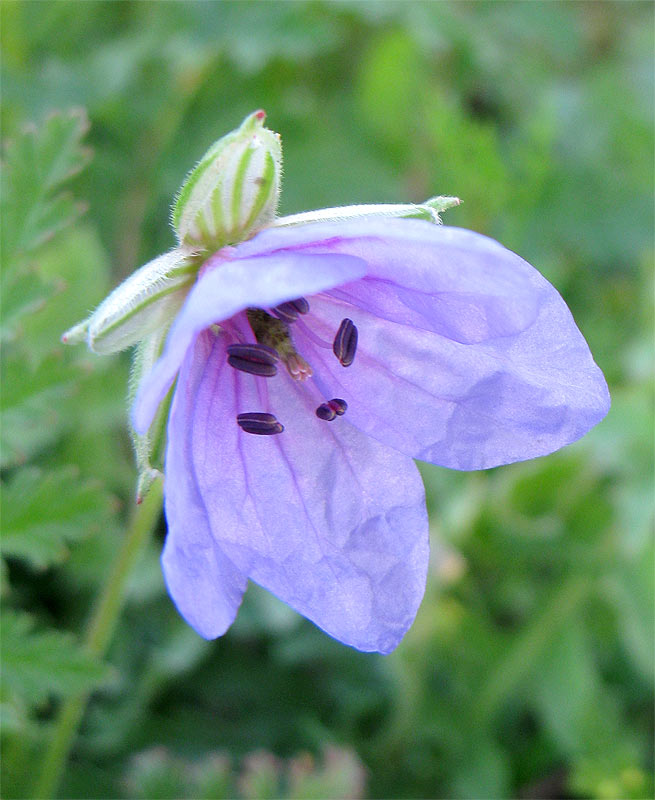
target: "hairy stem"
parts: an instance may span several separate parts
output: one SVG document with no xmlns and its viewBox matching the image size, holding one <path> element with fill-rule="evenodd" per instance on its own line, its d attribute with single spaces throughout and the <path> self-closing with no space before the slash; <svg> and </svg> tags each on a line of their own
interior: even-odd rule
<svg viewBox="0 0 655 800">
<path fill-rule="evenodd" d="M 142 504 L 137 507 L 116 558 L 89 620 L 84 639 L 84 646 L 92 654 L 100 658 L 105 654 L 118 620 L 125 598 L 128 582 L 135 565 L 138 561 L 160 516 L 163 492 L 163 483 L 160 479 L 153 486 Z M 70 697 L 64 702 L 54 725 L 52 736 L 45 753 L 32 797 L 41 800 L 55 796 L 78 727 L 90 695 L 89 690 Z"/>
</svg>

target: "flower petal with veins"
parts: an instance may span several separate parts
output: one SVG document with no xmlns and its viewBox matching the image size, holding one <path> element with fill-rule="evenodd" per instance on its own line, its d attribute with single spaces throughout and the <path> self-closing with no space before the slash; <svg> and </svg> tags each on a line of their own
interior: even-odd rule
<svg viewBox="0 0 655 800">
<path fill-rule="evenodd" d="M 220 635 L 235 616 L 247 579 L 255 580 L 337 639 L 365 651 L 390 652 L 412 623 L 423 593 L 428 560 L 427 523 L 422 485 L 411 456 L 456 469 L 482 469 L 549 453 L 578 439 L 604 416 L 610 404 L 605 381 L 561 296 L 529 264 L 494 241 L 471 232 L 412 220 L 361 220 L 339 224 L 321 223 L 267 230 L 210 258 L 170 331 L 164 355 L 142 385 L 134 409 L 135 427 L 144 429 L 181 365 L 168 432 L 166 507 L 169 531 L 163 558 L 167 586 L 182 615 L 206 638 Z M 288 371 L 243 371 L 233 353 L 269 351 L 271 342 L 256 340 L 245 309 L 258 308 L 258 324 L 282 334 Z M 298 302 L 304 311 L 280 322 L 275 309 Z M 308 364 L 302 383 L 290 365 L 296 361 Z"/>
<path fill-rule="evenodd" d="M 397 645 L 414 618 L 424 592 L 428 555 L 428 531 L 423 484 L 412 459 L 382 445 L 346 423 L 338 433 L 315 416 L 305 391 L 291 380 L 272 382 L 267 404 L 285 409 L 285 433 L 272 437 L 247 436 L 232 422 L 238 409 L 262 403 L 253 379 L 227 366 L 225 337 L 207 331 L 198 338 L 179 379 L 170 423 L 166 473 L 166 508 L 169 530 L 163 562 L 168 589 L 182 614 L 203 636 L 217 636 L 238 606 L 239 575 L 246 576 L 265 587 L 336 638 L 361 650 L 388 652 Z M 192 576 L 192 588 L 180 575 Z"/>
</svg>

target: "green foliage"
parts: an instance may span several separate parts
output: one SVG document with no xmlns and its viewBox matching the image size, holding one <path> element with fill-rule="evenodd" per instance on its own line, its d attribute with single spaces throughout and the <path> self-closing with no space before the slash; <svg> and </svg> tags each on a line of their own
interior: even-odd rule
<svg viewBox="0 0 655 800">
<path fill-rule="evenodd" d="M 10 695 L 15 693 L 28 707 L 37 708 L 53 695 L 63 697 L 96 686 L 108 677 L 108 668 L 80 649 L 72 635 L 53 630 L 34 631 L 35 620 L 27 614 L 7 610 L 2 614 L 1 627 L 3 658 L 2 693 Z"/>
<path fill-rule="evenodd" d="M 16 471 L 3 493 L 6 511 L 3 520 L 3 533 L 0 549 L 2 556 L 24 559 L 37 569 L 41 569 L 64 560 L 68 553 L 67 542 L 105 530 L 110 506 L 109 497 L 97 486 L 81 482 L 78 471 L 73 468 L 65 468 L 45 473 L 36 467 L 28 467 Z"/>
<path fill-rule="evenodd" d="M 653 7 L 648 3 L 378 2 L 73 3 L 40 0 L 2 4 L 4 180 L 2 190 L 2 341 L 3 621 L 3 797 L 26 797 L 61 699 L 96 686 L 60 790 L 61 797 L 647 797 L 653 794 L 653 451 L 652 371 Z M 174 243 L 167 221 L 172 197 L 190 167 L 214 140 L 260 106 L 283 138 L 285 161 L 282 213 L 355 202 L 420 201 L 434 194 L 460 195 L 464 204 L 445 213 L 443 221 L 491 234 L 538 266 L 559 287 L 609 380 L 614 403 L 609 417 L 582 442 L 544 460 L 467 475 L 424 467 L 434 546 L 427 593 L 415 624 L 398 651 L 386 658 L 356 653 L 331 640 L 262 590 L 251 586 L 234 627 L 219 642 L 205 642 L 183 623 L 165 594 L 159 563 L 161 535 L 146 548 L 135 569 L 108 658 L 110 673 L 80 645 L 83 627 L 120 543 L 134 494 L 134 465 L 125 426 L 126 361 L 61 348 L 58 336 L 88 313 L 121 278 Z"/>
<path fill-rule="evenodd" d="M 81 170 L 88 161 L 90 153 L 79 144 L 89 128 L 85 113 L 81 110 L 63 114 L 54 114 L 47 119 L 42 127 L 29 129 L 6 149 L 6 172 L 7 180 L 2 192 L 3 200 L 2 212 L 3 220 L 1 245 L 4 258 L 10 261 L 29 255 L 60 229 L 70 224 L 81 210 L 71 196 L 61 191 L 62 186 Z"/>
<path fill-rule="evenodd" d="M 41 128 L 30 128 L 6 146 L 0 209 L 3 221 L 0 240 L 3 263 L 1 294 L 2 339 L 9 338 L 21 316 L 39 309 L 48 293 L 35 270 L 31 269 L 28 260 L 32 254 L 59 230 L 69 225 L 81 210 L 69 194 L 62 191 L 62 186 L 81 170 L 88 159 L 88 152 L 80 147 L 80 141 L 88 126 L 84 113 L 80 111 L 67 114 L 53 114 Z"/>
<path fill-rule="evenodd" d="M 57 345 L 62 313 L 85 307 L 103 292 L 102 263 L 88 262 L 99 250 L 87 228 L 70 229 L 82 206 L 64 188 L 88 161 L 89 153 L 80 143 L 89 126 L 83 111 L 50 114 L 40 127 L 28 126 L 6 145 L 2 192 L 2 329 L 1 464 L 3 468 L 3 532 L 0 549 L 3 558 L 5 607 L 1 620 L 3 666 L 0 693 L 2 700 L 2 732 L 9 749 L 4 767 L 10 794 L 19 790 L 26 777 L 26 755 L 43 734 L 35 720 L 57 702 L 105 683 L 110 670 L 82 647 L 76 634 L 56 629 L 42 614 L 21 612 L 14 607 L 31 606 L 34 581 L 68 559 L 72 543 L 108 530 L 117 505 L 97 481 L 82 480 L 79 469 L 54 455 L 63 434 L 84 422 L 83 414 L 75 415 L 75 396 L 83 407 L 84 371 L 82 359 L 64 355 Z M 89 263 L 98 271 L 99 286 L 86 280 Z M 67 291 L 67 279 L 82 287 L 74 300 Z M 28 463 L 39 456 L 43 466 Z"/>
<path fill-rule="evenodd" d="M 72 390 L 70 366 L 55 353 L 43 359 L 36 368 L 31 367 L 17 347 L 13 354 L 9 351 L 2 364 L 2 383 L 5 388 L 2 399 L 2 466 L 12 466 L 23 463 L 56 439 L 65 423 L 58 412 L 64 398 Z"/>
</svg>

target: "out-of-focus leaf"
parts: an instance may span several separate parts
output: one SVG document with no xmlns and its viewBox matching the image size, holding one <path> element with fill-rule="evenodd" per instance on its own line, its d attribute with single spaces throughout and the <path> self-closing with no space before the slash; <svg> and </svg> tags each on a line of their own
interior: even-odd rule
<svg viewBox="0 0 655 800">
<path fill-rule="evenodd" d="M 618 629 L 625 647 L 635 666 L 652 686 L 655 673 L 654 653 L 655 649 L 655 593 L 653 564 L 655 563 L 655 550 L 651 539 L 650 545 L 634 559 L 617 564 L 615 574 L 611 579 L 611 596 L 614 601 L 619 622 Z"/>
<path fill-rule="evenodd" d="M 387 147 L 394 157 L 402 161 L 412 158 L 415 148 L 420 147 L 422 142 L 416 140 L 416 133 L 420 129 L 425 112 L 426 66 L 416 42 L 402 29 L 382 32 L 371 44 L 359 68 L 357 96 L 364 123 L 370 126 L 371 139 L 375 146 Z"/>
<path fill-rule="evenodd" d="M 26 706 L 21 697 L 8 690 L 6 686 L 1 686 L 0 691 L 0 731 L 4 734 L 10 734 L 24 733 L 29 724 Z"/>
<path fill-rule="evenodd" d="M 234 797 L 233 785 L 229 757 L 223 753 L 211 753 L 199 764 L 195 765 L 196 787 L 196 797 L 206 798 L 210 800 L 227 800 Z"/>
<path fill-rule="evenodd" d="M 580 752 L 586 745 L 579 737 L 588 709 L 595 701 L 599 686 L 598 668 L 593 659 L 586 639 L 577 620 L 571 620 L 561 630 L 541 659 L 539 670 L 534 673 L 533 688 L 535 701 L 552 734 L 564 752 L 571 753 Z"/>
<path fill-rule="evenodd" d="M 40 272 L 36 258 L 40 247 L 56 232 L 70 223 L 75 216 L 74 201 L 61 193 L 61 186 L 86 164 L 89 153 L 79 144 L 88 127 L 85 114 L 81 110 L 64 114 L 51 114 L 40 128 L 30 128 L 7 145 L 2 191 L 2 256 L 3 262 L 1 296 L 2 338 L 9 341 L 2 356 L 2 401 L 1 465 L 5 467 L 23 463 L 59 436 L 67 424 L 59 410 L 76 374 L 71 365 L 71 359 L 54 353 L 60 333 L 58 324 L 51 330 L 38 329 L 39 312 L 60 285 L 63 275 L 71 270 L 70 253 L 62 255 L 61 269 L 52 269 L 46 276 Z M 36 324 L 31 339 L 24 335 L 35 320 Z M 83 254 L 81 248 L 72 256 L 77 263 Z M 79 267 L 76 262 L 73 272 L 80 278 Z M 44 310 L 42 319 L 48 319 L 48 312 Z"/>
<path fill-rule="evenodd" d="M 63 232 L 39 251 L 37 262 L 39 276 L 53 288 L 46 302 L 21 322 L 20 342 L 32 362 L 36 362 L 54 350 L 64 350 L 65 346 L 60 341 L 61 334 L 70 327 L 85 318 L 110 290 L 108 257 L 94 229 L 89 225 L 79 224 Z M 75 348 L 66 348 L 80 359 L 88 355 L 86 345 L 79 345 Z M 94 365 L 101 366 L 95 358 Z"/>
<path fill-rule="evenodd" d="M 89 152 L 80 145 L 88 127 L 87 115 L 80 109 L 50 115 L 41 127 L 32 127 L 7 146 L 1 209 L 3 218 L 1 248 L 6 266 L 16 266 L 23 256 L 32 252 L 49 237 L 73 220 L 80 213 L 80 208 L 70 196 L 60 193 L 62 185 L 81 170 L 90 158 Z"/>
<path fill-rule="evenodd" d="M 10 281 L 3 281 L 1 306 L 2 314 L 0 321 L 0 342 L 5 342 L 15 338 L 17 329 L 22 318 L 26 317 L 43 308 L 52 289 L 43 282 L 39 274 L 33 265 L 27 265 Z"/>
<path fill-rule="evenodd" d="M 70 468 L 45 472 L 34 467 L 20 469 L 3 490 L 4 508 L 3 535 L 0 541 L 0 551 L 4 557 L 13 557 L 25 559 L 36 568 L 43 568 L 62 561 L 68 553 L 68 542 L 83 538 L 101 530 L 106 525 L 112 499 L 98 486 L 80 482 L 77 470 Z"/>
<path fill-rule="evenodd" d="M 73 372 L 70 361 L 58 353 L 46 358 L 38 367 L 31 366 L 26 358 L 21 358 L 16 354 L 6 354 L 0 365 L 3 390 L 0 402 L 2 425 L 0 432 L 0 464 L 5 467 L 24 463 L 38 451 L 54 441 L 69 422 L 64 418 L 65 408 L 64 400 L 72 391 Z"/>
<path fill-rule="evenodd" d="M 109 668 L 83 650 L 72 635 L 53 630 L 38 631 L 34 629 L 35 621 L 27 614 L 7 609 L 2 613 L 0 635 L 2 643 L 3 661 L 2 682 L 8 691 L 22 697 L 29 706 L 36 707 L 52 696 L 62 697 L 90 689 L 101 684 L 109 677 Z"/>
<path fill-rule="evenodd" d="M 626 753 L 618 740 L 617 747 L 603 754 L 584 758 L 575 764 L 568 781 L 571 792 L 576 796 L 591 797 L 601 800 L 642 800 L 653 796 L 654 781 L 652 771 L 646 771 L 635 765 L 634 757 Z"/>
<path fill-rule="evenodd" d="M 465 768 L 461 768 L 455 786 L 458 797 L 466 798 L 483 797 L 496 798 L 507 797 L 509 793 L 509 774 L 507 758 L 500 747 L 491 738 L 476 737 L 472 743 L 471 751 L 467 754 Z"/>
</svg>

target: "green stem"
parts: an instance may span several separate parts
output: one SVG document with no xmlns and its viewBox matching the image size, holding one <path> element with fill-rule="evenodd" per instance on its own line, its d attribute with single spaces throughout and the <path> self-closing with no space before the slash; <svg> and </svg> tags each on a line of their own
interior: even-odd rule
<svg viewBox="0 0 655 800">
<path fill-rule="evenodd" d="M 156 481 L 141 505 L 137 507 L 109 575 L 90 618 L 84 639 L 84 646 L 90 653 L 99 658 L 103 657 L 113 634 L 125 599 L 127 584 L 135 566 L 144 550 L 150 535 L 160 516 L 163 492 L 163 481 Z M 32 796 L 38 800 L 52 798 L 55 794 L 80 722 L 90 695 L 88 690 L 71 697 L 63 703 L 42 763 L 42 767 Z"/>
</svg>

